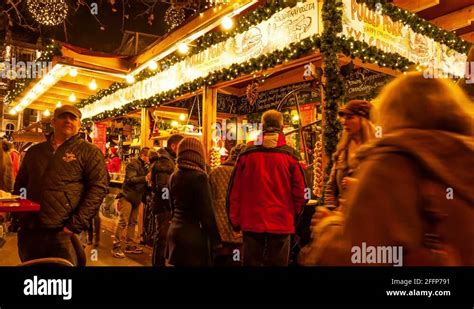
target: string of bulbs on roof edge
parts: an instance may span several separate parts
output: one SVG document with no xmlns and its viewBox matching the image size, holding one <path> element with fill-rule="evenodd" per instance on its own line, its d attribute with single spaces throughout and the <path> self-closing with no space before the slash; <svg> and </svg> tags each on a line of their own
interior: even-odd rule
<svg viewBox="0 0 474 309">
<path fill-rule="evenodd" d="M 133 77 L 148 67 L 152 71 L 156 70 L 158 67 L 157 61 L 162 59 L 176 51 L 182 54 L 188 53 L 191 43 L 203 35 L 212 30 L 220 25 L 225 30 L 231 30 L 234 26 L 234 22 L 233 18 L 238 15 L 245 10 L 253 5 L 259 1 L 257 0 L 253 0 L 245 5 L 241 6 L 219 20 L 212 23 L 205 28 L 197 32 L 190 35 L 184 39 L 178 42 L 168 49 L 160 54 L 156 56 L 144 63 L 139 66 L 127 76 L 127 82 L 130 84 L 135 81 Z"/>
<path fill-rule="evenodd" d="M 157 61 L 162 59 L 176 51 L 182 54 L 186 54 L 189 50 L 190 43 L 215 28 L 221 25 L 224 30 L 231 30 L 234 26 L 234 22 L 233 17 L 239 14 L 256 3 L 258 2 L 258 0 L 254 0 L 236 9 L 226 16 L 212 23 L 205 28 L 189 36 L 152 59 L 144 63 L 132 72 L 126 75 L 116 74 L 111 74 L 125 79 L 128 84 L 132 84 L 135 83 L 135 76 L 147 67 L 154 72 L 158 67 Z M 10 114 L 15 115 L 16 113 L 21 111 L 46 92 L 54 84 L 62 77 L 68 73 L 72 77 L 76 77 L 78 74 L 76 67 L 71 67 L 67 73 L 63 73 L 60 77 L 53 76 L 50 74 L 52 70 L 41 80 L 26 94 L 21 103 L 15 106 L 10 109 Z M 95 79 L 92 79 L 88 85 L 89 89 L 96 90 L 97 86 Z M 69 102 L 74 103 L 77 99 L 75 94 L 72 91 L 68 98 Z M 49 116 L 49 111 L 47 108 L 43 113 L 44 116 Z M 47 87 L 40 86 L 43 80 L 46 81 Z M 56 107 L 62 106 L 62 102 L 58 101 Z M 64 69 L 66 65 L 57 64 L 56 66 L 60 66 Z M 36 96 L 29 95 L 33 92 Z"/>
</svg>

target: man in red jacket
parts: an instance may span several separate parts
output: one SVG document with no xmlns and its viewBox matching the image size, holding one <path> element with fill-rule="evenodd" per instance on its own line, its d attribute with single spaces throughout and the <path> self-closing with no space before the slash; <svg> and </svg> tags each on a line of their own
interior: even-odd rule
<svg viewBox="0 0 474 309">
<path fill-rule="evenodd" d="M 305 181 L 302 168 L 299 163 L 299 155 L 294 149 L 287 145 L 282 131 L 283 127 L 283 117 L 281 113 L 272 109 L 262 114 L 263 134 L 262 145 L 256 145 L 252 143 L 240 154 L 232 175 L 228 190 L 227 205 L 230 221 L 235 232 L 242 230 L 243 234 L 244 266 L 288 266 L 291 234 L 295 234 L 295 216 L 300 214 L 307 201 L 305 197 Z"/>
</svg>

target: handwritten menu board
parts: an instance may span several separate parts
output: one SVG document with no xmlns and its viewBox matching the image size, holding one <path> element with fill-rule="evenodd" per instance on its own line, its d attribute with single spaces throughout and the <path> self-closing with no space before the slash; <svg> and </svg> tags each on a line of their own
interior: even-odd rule
<svg viewBox="0 0 474 309">
<path fill-rule="evenodd" d="M 371 99 L 377 96 L 381 89 L 382 88 L 393 79 L 393 77 L 385 74 L 372 71 L 368 70 L 364 68 L 360 68 L 353 70 L 350 74 L 345 77 L 346 95 L 346 100 L 357 99 Z"/>
</svg>

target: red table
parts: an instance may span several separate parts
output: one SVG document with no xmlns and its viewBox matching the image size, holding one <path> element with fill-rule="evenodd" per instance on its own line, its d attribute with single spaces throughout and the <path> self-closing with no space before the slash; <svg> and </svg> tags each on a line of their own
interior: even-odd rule
<svg viewBox="0 0 474 309">
<path fill-rule="evenodd" d="M 38 212 L 40 209 L 40 205 L 29 200 L 25 199 L 18 199 L 15 201 L 0 201 L 0 212 Z"/>
</svg>

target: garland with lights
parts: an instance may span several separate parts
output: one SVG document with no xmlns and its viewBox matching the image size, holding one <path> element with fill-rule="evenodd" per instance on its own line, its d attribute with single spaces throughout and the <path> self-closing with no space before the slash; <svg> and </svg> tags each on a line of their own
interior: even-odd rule
<svg viewBox="0 0 474 309">
<path fill-rule="evenodd" d="M 409 66 L 414 64 L 406 58 L 395 53 L 384 52 L 378 49 L 374 46 L 370 46 L 368 43 L 359 41 L 353 38 L 347 38 L 343 36 L 334 39 L 335 49 L 339 52 L 351 57 L 351 59 L 358 58 L 364 63 L 371 63 L 376 64 L 382 67 L 390 68 L 394 70 L 404 71 L 408 70 Z"/>
<path fill-rule="evenodd" d="M 83 122 L 91 121 L 95 122 L 108 118 L 118 117 L 131 112 L 139 108 L 145 108 L 157 106 L 171 100 L 173 100 L 182 95 L 196 91 L 205 86 L 211 86 L 221 82 L 232 80 L 241 75 L 249 74 L 274 67 L 285 62 L 299 58 L 311 51 L 320 49 L 321 45 L 321 40 L 318 35 L 314 35 L 299 42 L 292 43 L 287 47 L 269 54 L 256 57 L 249 60 L 245 63 L 239 64 L 234 64 L 227 68 L 210 73 L 205 77 L 201 77 L 187 83 L 183 84 L 175 89 L 160 93 L 147 99 L 133 101 L 124 105 L 122 107 L 100 113 L 90 118 L 84 119 Z"/>
<path fill-rule="evenodd" d="M 239 21 L 234 29 L 227 31 L 210 32 L 197 39 L 195 46 L 188 55 L 181 55 L 178 53 L 174 53 L 162 60 L 161 67 L 165 69 L 183 60 L 187 57 L 197 54 L 215 44 L 223 42 L 229 38 L 246 31 L 251 27 L 256 25 L 268 19 L 276 13 L 288 7 L 293 7 L 303 0 L 271 0 L 265 5 L 240 18 Z M 105 97 L 119 90 L 131 86 L 125 82 L 123 83 L 114 83 L 109 88 L 101 90 L 93 96 L 83 100 L 75 105 L 80 108 L 81 108 Z M 160 72 L 159 70 L 153 70 L 146 68 L 135 76 L 136 82 L 152 77 Z"/>
<path fill-rule="evenodd" d="M 323 25 L 324 29 L 321 40 L 321 51 L 323 55 L 324 63 L 323 71 L 326 78 L 324 83 L 325 99 L 324 111 L 325 123 L 323 131 L 324 152 L 328 158 L 324 180 L 324 184 L 328 181 L 331 169 L 333 164 L 332 155 L 335 152 L 341 130 L 340 122 L 338 122 L 337 115 L 339 107 L 339 102 L 343 101 L 345 94 L 345 86 L 344 81 L 340 73 L 338 54 L 339 50 L 337 34 L 342 32 L 342 7 L 343 3 L 339 0 L 325 0 L 323 5 L 322 12 Z M 319 204 L 324 204 L 324 195 L 318 199 Z"/>
<path fill-rule="evenodd" d="M 4 103 L 8 105 L 10 103 L 14 101 L 27 87 L 35 78 L 25 79 L 19 79 L 15 80 L 11 90 L 8 91 L 4 99 Z M 53 57 L 61 55 L 61 50 L 58 44 L 53 43 L 46 46 L 44 50 L 41 52 L 41 56 L 35 61 L 35 65 L 41 62 L 48 62 L 52 61 Z"/>
<path fill-rule="evenodd" d="M 438 42 L 439 42 L 458 52 L 466 54 L 470 50 L 471 43 L 467 42 L 456 36 L 455 33 L 444 30 L 417 16 L 416 14 L 400 8 L 384 0 L 356 0 L 357 3 L 366 5 L 370 10 L 376 11 L 380 7 L 383 15 L 387 15 L 395 22 L 400 21 L 409 26 L 416 32 L 431 38 Z"/>
</svg>

